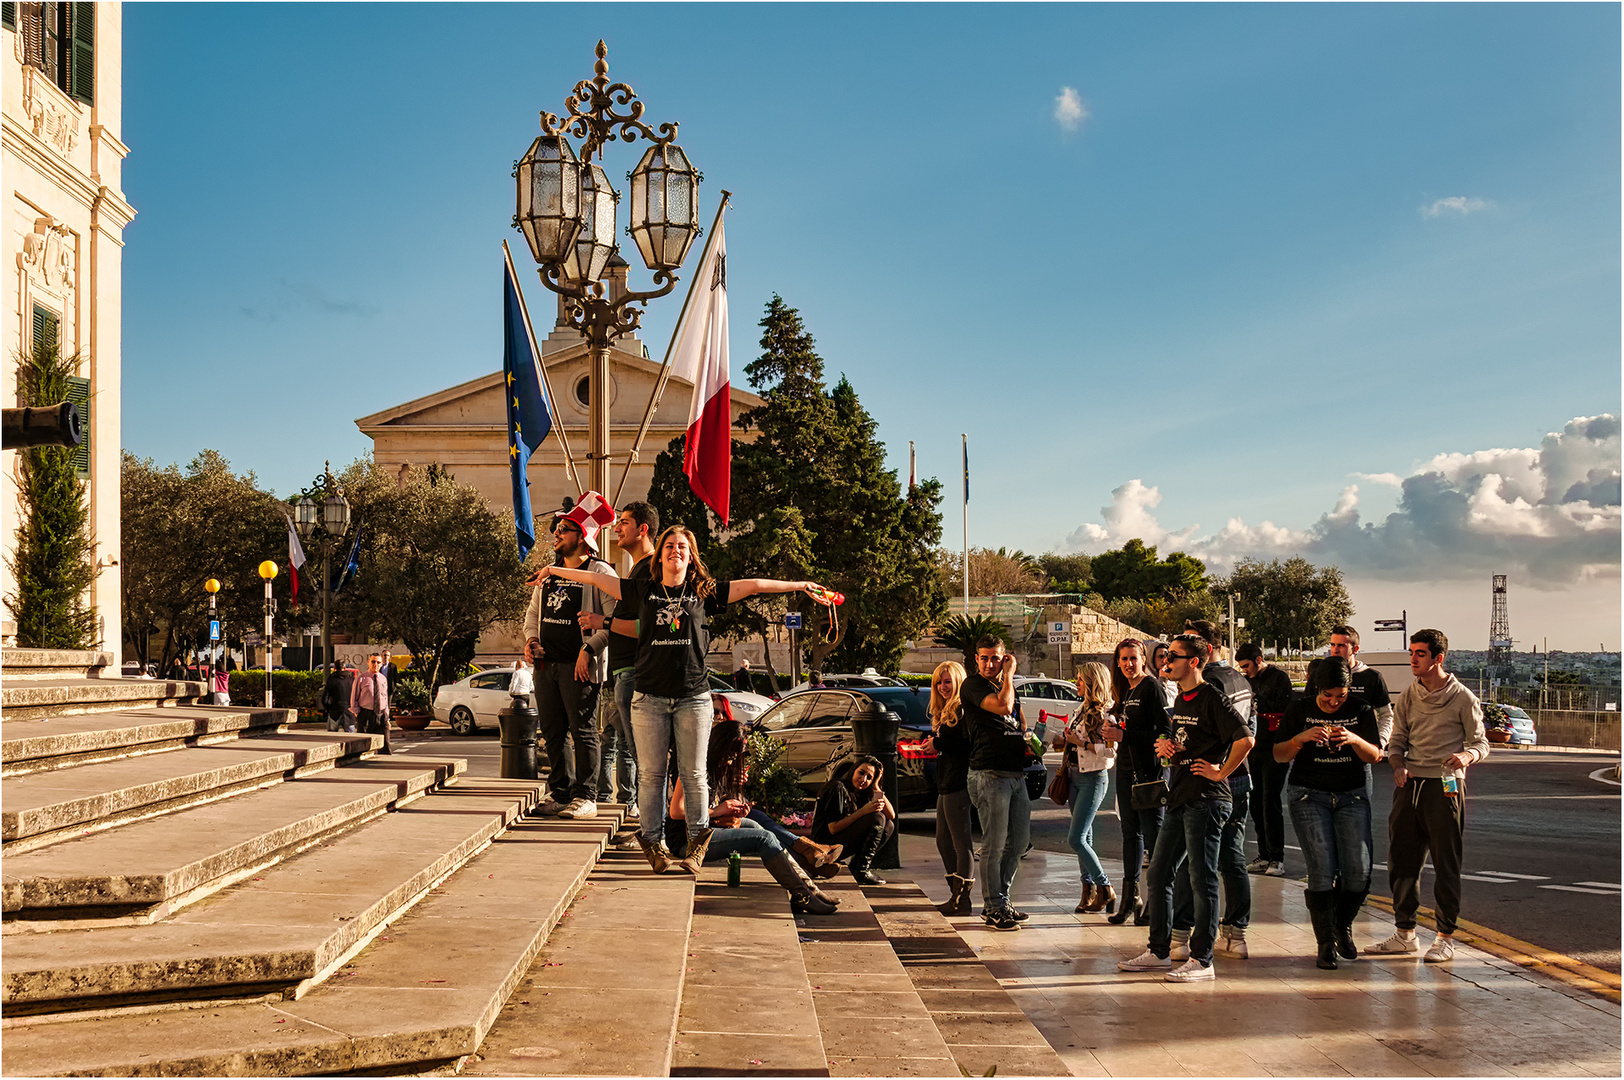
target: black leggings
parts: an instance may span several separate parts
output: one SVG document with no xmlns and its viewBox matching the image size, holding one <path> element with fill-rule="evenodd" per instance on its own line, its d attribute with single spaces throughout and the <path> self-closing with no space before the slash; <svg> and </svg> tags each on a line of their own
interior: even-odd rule
<svg viewBox="0 0 1624 1080">
<path fill-rule="evenodd" d="M 936 806 L 936 842 L 946 873 L 973 879 L 973 854 L 971 832 L 971 804 L 967 789 L 947 794 L 939 794 Z"/>
<path fill-rule="evenodd" d="M 880 813 L 867 815 L 860 822 L 852 824 L 839 834 L 831 836 L 831 843 L 838 844 L 841 848 L 840 859 L 844 860 L 862 850 L 877 828 L 882 834 L 881 844 L 895 832 L 895 823 Z"/>
<path fill-rule="evenodd" d="M 1128 882 L 1139 882 L 1144 854 L 1153 850 L 1165 815 L 1165 808 L 1159 806 L 1149 810 L 1136 810 L 1131 803 L 1131 790 L 1134 781 L 1131 768 L 1119 772 L 1117 779 L 1117 802 L 1122 839 L 1123 881 Z"/>
</svg>

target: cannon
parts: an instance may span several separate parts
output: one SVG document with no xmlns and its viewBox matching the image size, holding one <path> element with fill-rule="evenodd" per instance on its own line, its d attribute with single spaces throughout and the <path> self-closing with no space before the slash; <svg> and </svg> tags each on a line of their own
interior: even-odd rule
<svg viewBox="0 0 1624 1080">
<path fill-rule="evenodd" d="M 78 447 L 83 442 L 83 434 L 79 410 L 72 401 L 65 401 L 51 406 L 22 408 L 4 408 L 3 413 L 3 444 L 0 449 L 8 450 L 39 446 Z"/>
</svg>

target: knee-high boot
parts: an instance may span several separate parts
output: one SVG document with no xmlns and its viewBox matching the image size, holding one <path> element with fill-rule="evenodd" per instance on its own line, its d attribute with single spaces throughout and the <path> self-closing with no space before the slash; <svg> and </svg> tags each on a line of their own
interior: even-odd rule
<svg viewBox="0 0 1624 1080">
<path fill-rule="evenodd" d="M 860 847 L 851 857 L 850 866 L 853 878 L 862 886 L 884 885 L 886 882 L 872 873 L 872 864 L 888 836 L 883 827 L 877 825 L 868 832 Z"/>
<path fill-rule="evenodd" d="M 788 890 L 791 896 L 792 910 L 797 914 L 811 914 L 822 915 L 833 914 L 837 908 L 837 901 L 821 892 L 789 853 L 780 851 L 770 856 L 763 856 L 762 862 L 777 882 Z"/>
<path fill-rule="evenodd" d="M 1358 956 L 1358 950 L 1352 934 L 1352 924 L 1364 902 L 1369 888 L 1355 892 L 1343 889 L 1337 891 L 1335 918 L 1336 936 L 1336 950 L 1343 959 L 1352 960 Z"/>
<path fill-rule="evenodd" d="M 1317 944 L 1317 967 L 1332 971 L 1338 967 L 1337 953 L 1335 945 L 1336 929 L 1335 923 L 1336 913 L 1335 899 L 1332 890 L 1306 891 L 1304 896 L 1309 912 Z"/>
<path fill-rule="evenodd" d="M 1138 915 L 1142 904 L 1139 894 L 1139 882 L 1135 880 L 1129 880 L 1124 882 L 1119 904 L 1115 913 L 1108 915 L 1107 922 L 1116 925 L 1122 925 L 1131 917 Z"/>
</svg>

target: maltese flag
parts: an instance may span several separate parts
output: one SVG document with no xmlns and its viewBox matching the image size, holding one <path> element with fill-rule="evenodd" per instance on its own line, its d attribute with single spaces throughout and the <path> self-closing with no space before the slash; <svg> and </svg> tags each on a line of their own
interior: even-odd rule
<svg viewBox="0 0 1624 1080">
<path fill-rule="evenodd" d="M 672 374 L 694 385 L 683 467 L 693 493 L 719 516 L 724 525 L 728 524 L 731 457 L 731 400 L 729 378 L 728 319 L 726 288 L 726 247 L 721 218 L 690 288 L 697 294 L 683 322 L 673 351 Z"/>
</svg>

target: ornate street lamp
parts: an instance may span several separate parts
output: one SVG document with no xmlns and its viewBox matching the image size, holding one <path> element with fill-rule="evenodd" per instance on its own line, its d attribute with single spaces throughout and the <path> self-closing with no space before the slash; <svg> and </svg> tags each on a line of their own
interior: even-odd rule
<svg viewBox="0 0 1624 1080">
<path fill-rule="evenodd" d="M 264 633 L 263 644 L 264 652 L 263 665 L 265 673 L 265 708 L 273 708 L 273 701 L 271 657 L 273 638 L 273 619 L 276 608 L 276 603 L 272 591 L 272 584 L 279 571 L 275 561 L 267 560 L 259 564 L 258 572 L 264 581 Z"/>
<path fill-rule="evenodd" d="M 565 102 L 566 115 L 540 114 L 542 133 L 515 167 L 518 207 L 512 223 L 525 235 L 545 286 L 565 299 L 564 325 L 581 333 L 590 348 L 589 478 L 592 489 L 607 493 L 609 464 L 608 351 L 611 341 L 637 331 L 645 303 L 672 291 L 677 282 L 676 273 L 698 233 L 697 187 L 701 177 L 675 142 L 678 124 L 665 122 L 656 130 L 642 121 L 644 106 L 630 85 L 608 81 L 605 42 L 598 42 L 593 79 L 580 81 Z M 640 137 L 652 144 L 629 177 L 632 197 L 629 231 L 654 278 L 654 290 L 607 297 L 601 279 L 616 251 L 616 207 L 619 199 L 598 159 L 608 141 L 634 141 Z M 568 139 L 572 137 L 582 142 L 578 158 Z"/>
<path fill-rule="evenodd" d="M 329 493 L 319 505 L 309 494 L 302 496 L 296 505 L 296 525 L 301 537 L 307 541 L 316 538 L 322 557 L 322 575 L 320 585 L 322 604 L 322 645 L 324 670 L 331 672 L 332 652 L 330 638 L 330 557 L 336 544 L 342 540 L 350 523 L 351 509 L 330 472 L 330 463 L 324 463 L 324 473 L 313 481 L 310 491 Z"/>
</svg>

